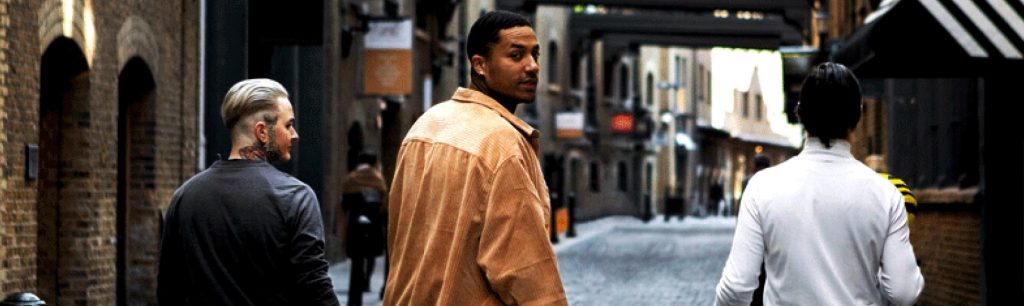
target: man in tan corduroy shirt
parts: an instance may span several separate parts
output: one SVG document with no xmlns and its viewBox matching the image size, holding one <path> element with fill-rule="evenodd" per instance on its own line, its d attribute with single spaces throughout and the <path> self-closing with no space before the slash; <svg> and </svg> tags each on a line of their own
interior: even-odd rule
<svg viewBox="0 0 1024 306">
<path fill-rule="evenodd" d="M 401 147 L 389 200 L 388 250 L 391 270 L 386 285 L 384 305 L 567 305 L 554 253 L 548 240 L 550 201 L 537 156 L 539 132 L 512 114 L 518 104 L 533 102 L 537 86 L 539 46 L 535 35 L 528 21 L 514 13 L 495 11 L 483 15 L 472 27 L 467 42 L 467 55 L 471 63 L 472 84 L 469 89 L 459 88 L 450 100 L 436 105 L 423 114 L 410 129 Z"/>
</svg>

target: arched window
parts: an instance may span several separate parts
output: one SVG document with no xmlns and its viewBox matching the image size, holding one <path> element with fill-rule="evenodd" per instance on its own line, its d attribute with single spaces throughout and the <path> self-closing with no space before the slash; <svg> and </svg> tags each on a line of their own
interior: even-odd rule
<svg viewBox="0 0 1024 306">
<path fill-rule="evenodd" d="M 757 96 L 756 94 L 756 116 L 757 120 L 762 120 L 763 118 L 763 110 L 764 112 L 763 100 L 762 95 L 758 94 Z"/>
<path fill-rule="evenodd" d="M 592 192 L 600 192 L 600 168 L 597 162 L 590 162 L 590 174 L 589 187 Z"/>
<path fill-rule="evenodd" d="M 558 55 L 558 50 L 557 43 L 553 41 L 549 42 L 547 56 L 548 60 L 547 64 L 548 84 L 555 85 L 559 84 L 559 76 L 558 72 L 560 67 L 559 68 Z"/>
<path fill-rule="evenodd" d="M 652 72 L 648 72 L 646 77 L 645 94 L 646 95 L 645 99 L 645 105 L 649 106 L 649 107 L 653 105 L 654 97 L 655 80 Z"/>
<path fill-rule="evenodd" d="M 620 101 L 624 102 L 628 98 L 629 80 L 629 69 L 627 64 L 621 64 L 619 70 L 619 93 Z"/>
</svg>

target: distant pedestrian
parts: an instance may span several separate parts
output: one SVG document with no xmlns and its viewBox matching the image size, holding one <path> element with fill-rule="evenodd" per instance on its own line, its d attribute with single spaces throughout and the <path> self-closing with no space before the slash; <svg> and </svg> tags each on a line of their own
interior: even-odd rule
<svg viewBox="0 0 1024 306">
<path fill-rule="evenodd" d="M 370 292 L 370 279 L 373 273 L 376 257 L 383 253 L 385 242 L 385 203 L 384 198 L 387 194 L 386 184 L 383 176 L 377 167 L 377 158 L 375 154 L 370 152 L 363 152 L 358 155 L 356 169 L 349 173 L 343 186 L 342 210 L 348 215 L 343 224 L 347 224 L 345 250 L 352 264 L 347 305 L 362 305 L 362 298 L 363 292 Z"/>
<path fill-rule="evenodd" d="M 220 160 L 182 185 L 173 195 L 166 216 L 161 245 L 157 288 L 159 305 L 339 305 L 328 275 L 328 264 L 324 257 L 324 233 L 318 201 L 311 188 L 297 179 L 274 168 L 271 163 L 289 161 L 291 148 L 298 139 L 293 110 L 286 91 L 279 83 L 268 79 L 251 79 L 237 83 L 228 91 L 221 108 L 221 115 L 233 141 L 229 160 Z"/>
<path fill-rule="evenodd" d="M 756 286 L 761 264 L 765 263 L 767 279 L 764 295 L 764 305 L 879 305 L 887 298 L 892 305 L 912 305 L 925 285 L 910 242 L 903 196 L 888 182 L 854 158 L 850 152 L 849 136 L 859 121 L 862 107 L 859 81 L 844 65 L 825 62 L 812 69 L 804 81 L 796 112 L 808 135 L 801 153 L 788 161 L 754 174 L 743 197 L 732 247 L 716 292 L 716 305 L 749 305 Z M 878 295 L 879 284 L 886 297 Z"/>
<path fill-rule="evenodd" d="M 724 187 L 722 182 L 717 178 L 715 178 L 710 187 L 708 192 L 709 198 L 709 207 L 714 208 L 713 213 L 715 215 L 726 213 L 727 210 L 722 207 L 722 202 L 724 198 Z"/>
<path fill-rule="evenodd" d="M 482 15 L 471 28 L 466 43 L 472 82 L 469 89 L 459 88 L 450 100 L 433 106 L 415 122 L 402 143 L 389 200 L 388 248 L 390 267 L 384 305 L 566 305 L 567 301 L 558 271 L 556 258 L 548 239 L 550 200 L 538 158 L 539 132 L 513 114 L 517 104 L 534 102 L 538 77 L 538 58 L 541 47 L 529 22 L 518 14 L 496 10 Z"/>
</svg>

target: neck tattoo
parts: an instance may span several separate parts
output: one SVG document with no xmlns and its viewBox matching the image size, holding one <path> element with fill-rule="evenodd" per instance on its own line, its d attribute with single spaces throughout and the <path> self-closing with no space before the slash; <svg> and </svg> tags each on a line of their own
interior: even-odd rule
<svg viewBox="0 0 1024 306">
<path fill-rule="evenodd" d="M 265 150 L 260 145 L 253 145 L 249 146 L 239 149 L 239 153 L 242 157 L 244 159 L 248 160 L 267 161 L 267 155 Z"/>
</svg>

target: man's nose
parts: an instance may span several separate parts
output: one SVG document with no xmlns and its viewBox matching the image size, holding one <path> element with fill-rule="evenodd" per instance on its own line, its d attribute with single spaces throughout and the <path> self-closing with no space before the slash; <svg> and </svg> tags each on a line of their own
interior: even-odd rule
<svg viewBox="0 0 1024 306">
<path fill-rule="evenodd" d="M 526 67 L 526 71 L 529 72 L 535 72 L 539 71 L 539 62 L 538 62 L 536 57 L 533 56 L 529 56 L 529 60 Z"/>
</svg>

